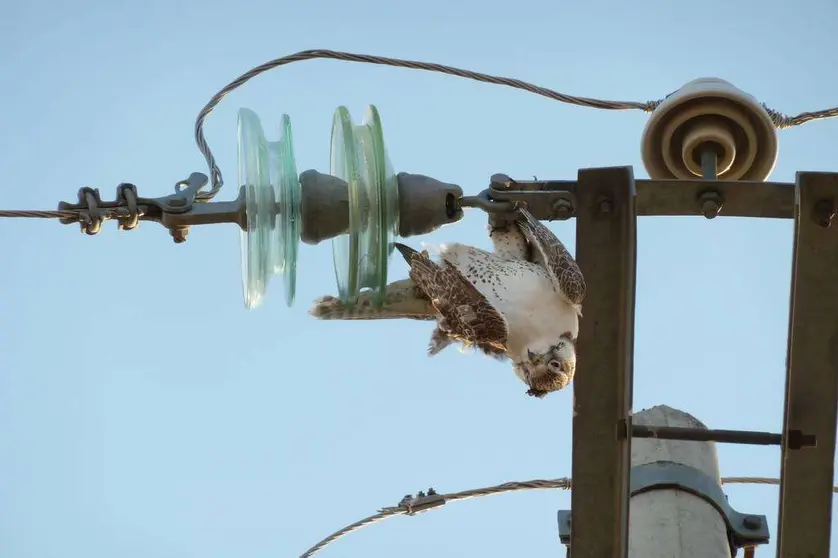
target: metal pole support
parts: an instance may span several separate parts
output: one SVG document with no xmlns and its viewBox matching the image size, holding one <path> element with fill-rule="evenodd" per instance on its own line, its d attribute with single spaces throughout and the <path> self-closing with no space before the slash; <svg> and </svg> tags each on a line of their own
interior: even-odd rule
<svg viewBox="0 0 838 558">
<path fill-rule="evenodd" d="M 585 355 L 579 362 L 574 385 L 572 517 L 574 527 L 571 535 L 575 558 L 623 558 L 627 556 L 628 498 L 631 438 L 619 435 L 619 425 L 630 419 L 632 403 L 635 285 L 636 267 L 636 237 L 635 184 L 631 167 L 580 169 L 578 176 L 577 199 L 577 237 L 576 258 L 586 280 L 588 291 L 597 295 L 586 300 L 578 338 L 579 353 Z"/>
<path fill-rule="evenodd" d="M 836 427 L 838 416 L 838 229 L 833 223 L 838 195 L 838 173 L 799 172 L 797 176 L 793 268 L 791 291 L 784 421 L 779 513 L 778 556 L 782 558 L 826 557 L 830 555 L 830 543 Z M 791 435 L 795 430 L 813 434 L 817 439 L 817 447 L 798 450 L 790 447 Z"/>
</svg>

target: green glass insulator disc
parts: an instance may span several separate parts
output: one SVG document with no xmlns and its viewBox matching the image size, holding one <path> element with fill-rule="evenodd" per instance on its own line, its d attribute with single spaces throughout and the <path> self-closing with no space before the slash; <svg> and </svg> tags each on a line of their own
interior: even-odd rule
<svg viewBox="0 0 838 558">
<path fill-rule="evenodd" d="M 249 309 L 257 307 L 264 297 L 271 278 L 278 273 L 283 276 L 286 303 L 290 306 L 294 300 L 296 281 L 296 269 L 300 222 L 300 185 L 294 160 L 290 120 L 287 115 L 283 115 L 280 130 L 280 139 L 276 142 L 267 142 L 259 117 L 254 111 L 242 108 L 238 116 L 238 181 L 245 189 L 247 228 L 241 235 L 242 282 L 245 305 Z"/>
<path fill-rule="evenodd" d="M 280 208 L 279 223 L 279 257 L 275 271 L 283 275 L 286 305 L 290 307 L 294 301 L 296 286 L 296 272 L 301 223 L 300 218 L 301 188 L 293 151 L 293 139 L 290 118 L 287 114 L 283 114 L 280 126 L 280 140 L 268 147 L 275 147 L 275 156 L 271 156 L 275 162 L 272 181 L 279 186 L 278 199 Z"/>
<path fill-rule="evenodd" d="M 333 257 L 339 296 L 344 303 L 354 304 L 361 290 L 367 288 L 374 292 L 376 302 L 380 302 L 386 286 L 389 256 L 392 252 L 394 239 L 398 228 L 398 188 L 396 176 L 387 155 L 380 118 L 377 109 L 371 105 L 367 110 L 362 124 L 354 125 L 348 110 L 342 106 L 335 110 L 332 129 L 330 174 L 347 182 L 348 188 L 349 214 L 349 233 L 333 239 Z"/>
</svg>

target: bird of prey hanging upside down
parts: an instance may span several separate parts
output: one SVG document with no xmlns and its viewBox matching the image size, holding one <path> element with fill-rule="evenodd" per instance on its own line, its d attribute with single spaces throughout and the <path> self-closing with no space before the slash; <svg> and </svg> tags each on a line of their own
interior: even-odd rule
<svg viewBox="0 0 838 558">
<path fill-rule="evenodd" d="M 319 319 L 371 319 L 404 318 L 437 321 L 428 350 L 431 357 L 455 342 L 474 347 L 485 354 L 502 360 L 511 359 L 516 375 L 529 386 L 528 395 L 541 398 L 550 392 L 565 388 L 573 380 L 576 364 L 576 341 L 586 285 L 578 265 L 562 243 L 548 228 L 525 209 L 518 209 L 514 221 L 494 222 L 490 219 L 490 235 L 493 245 L 493 252 L 457 243 L 440 246 L 440 262 L 434 262 L 426 251 L 420 252 L 400 243 L 396 246 L 410 266 L 409 279 L 388 284 L 383 305 L 378 309 L 364 296 L 355 307 L 344 306 L 338 298 L 324 297 L 316 302 L 310 313 Z"/>
</svg>

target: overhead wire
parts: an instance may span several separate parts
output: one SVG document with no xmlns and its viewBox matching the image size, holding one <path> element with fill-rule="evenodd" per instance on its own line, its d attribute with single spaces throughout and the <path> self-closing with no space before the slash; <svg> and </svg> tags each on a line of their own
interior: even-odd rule
<svg viewBox="0 0 838 558">
<path fill-rule="evenodd" d="M 603 110 L 641 110 L 648 113 L 654 111 L 665 99 L 644 102 L 630 101 L 614 101 L 570 95 L 517 79 L 492 75 L 465 69 L 434 63 L 323 49 L 311 49 L 274 59 L 253 68 L 227 84 L 212 97 L 198 114 L 194 127 L 195 141 L 209 168 L 211 187 L 209 191 L 198 193 L 198 200 L 205 201 L 212 199 L 223 186 L 223 177 L 204 135 L 204 120 L 227 95 L 251 79 L 265 72 L 291 63 L 315 59 L 327 59 L 399 67 L 440 73 L 496 85 L 502 85 L 522 90 L 567 104 Z M 838 117 L 838 107 L 788 116 L 762 104 L 778 129 L 801 125 L 816 120 Z"/>
<path fill-rule="evenodd" d="M 445 74 L 495 85 L 501 85 L 525 91 L 567 104 L 603 110 L 641 110 L 648 113 L 653 112 L 665 99 L 642 102 L 634 101 L 615 101 L 570 95 L 517 79 L 488 74 L 436 63 L 322 49 L 309 49 L 268 61 L 245 72 L 220 89 L 206 104 L 197 115 L 194 127 L 194 135 L 197 146 L 203 156 L 209 169 L 210 190 L 197 192 L 196 201 L 207 202 L 213 199 L 224 185 L 223 175 L 204 134 L 204 124 L 207 117 L 227 95 L 258 75 L 284 65 L 312 59 L 330 59 L 349 62 L 363 63 L 427 71 Z M 795 116 L 789 116 L 763 105 L 778 130 L 798 126 L 812 121 L 838 117 L 838 107 L 801 113 Z M 75 218 L 83 209 L 74 209 L 68 211 L 0 210 L 0 218 Z"/>
<path fill-rule="evenodd" d="M 47 219 L 74 218 L 79 215 L 79 210 L 72 211 L 68 210 L 59 211 L 51 210 L 0 210 L 0 218 L 26 218 Z"/>
<path fill-rule="evenodd" d="M 423 513 L 450 502 L 516 491 L 552 489 L 572 490 L 572 478 L 565 477 L 551 480 L 536 479 L 527 481 L 515 481 L 487 487 L 472 489 L 446 494 L 440 494 L 441 504 L 427 509 Z M 376 513 L 346 526 L 324 538 L 303 553 L 299 558 L 310 558 L 334 542 L 350 533 L 388 518 L 400 515 L 414 515 L 409 504 L 400 503 L 400 505 L 382 508 Z M 721 484 L 745 484 L 780 485 L 780 479 L 765 477 L 721 477 Z M 833 486 L 832 493 L 838 493 L 838 486 Z M 407 496 L 403 502 L 408 501 Z"/>
</svg>

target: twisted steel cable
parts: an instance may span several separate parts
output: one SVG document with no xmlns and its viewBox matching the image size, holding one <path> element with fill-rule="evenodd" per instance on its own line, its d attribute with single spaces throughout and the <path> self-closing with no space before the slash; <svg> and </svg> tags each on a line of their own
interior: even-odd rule
<svg viewBox="0 0 838 558">
<path fill-rule="evenodd" d="M 314 59 L 331 59 L 352 62 L 364 63 L 436 72 L 496 85 L 502 85 L 522 90 L 568 104 L 604 110 L 641 110 L 645 112 L 653 112 L 664 99 L 644 102 L 628 101 L 613 101 L 568 95 L 560 92 L 516 79 L 492 75 L 435 63 L 321 49 L 311 49 L 302 51 L 266 62 L 246 72 L 226 85 L 210 99 L 197 116 L 194 129 L 196 143 L 209 168 L 211 189 L 206 192 L 199 192 L 197 199 L 201 201 L 209 201 L 216 195 L 223 185 L 223 177 L 205 137 L 203 128 L 205 119 L 227 95 L 251 79 L 269 70 L 295 62 Z M 777 128 L 781 129 L 799 125 L 816 120 L 838 117 L 838 107 L 818 111 L 801 113 L 793 117 L 788 116 L 763 105 Z"/>
<path fill-rule="evenodd" d="M 518 491 L 548 489 L 555 489 L 572 490 L 572 479 L 566 477 L 552 480 L 535 480 L 511 482 L 493 486 L 467 490 L 448 494 L 441 495 L 444 503 L 509 492 Z M 350 533 L 393 516 L 400 515 L 412 515 L 409 505 L 401 505 L 383 508 L 377 513 L 349 525 L 327 536 L 302 554 L 300 558 L 310 558 L 330 544 Z M 764 477 L 721 477 L 722 484 L 746 484 L 779 485 L 781 479 Z M 833 493 L 838 493 L 838 487 L 834 486 Z"/>
<path fill-rule="evenodd" d="M 76 218 L 79 214 L 79 210 L 71 211 L 32 210 L 0 210 L 0 218 L 39 218 L 43 219 L 64 218 Z"/>
<path fill-rule="evenodd" d="M 195 141 L 207 164 L 210 175 L 210 190 L 198 192 L 196 200 L 205 203 L 214 198 L 224 184 L 223 177 L 204 133 L 204 123 L 207 117 L 227 95 L 251 79 L 269 70 L 295 62 L 316 59 L 331 59 L 352 62 L 382 65 L 435 72 L 496 85 L 501 85 L 522 90 L 568 104 L 603 110 L 640 110 L 652 113 L 664 99 L 643 102 L 631 101 L 614 101 L 569 95 L 517 79 L 497 76 L 440 64 L 323 49 L 312 49 L 302 51 L 266 62 L 244 73 L 229 83 L 216 93 L 201 110 L 196 119 L 194 129 Z M 801 113 L 795 116 L 788 116 L 762 104 L 778 130 L 800 125 L 813 121 L 838 117 L 838 106 L 823 110 Z M 80 210 L 66 211 L 6 210 L 0 212 L 0 218 L 73 218 L 78 215 Z"/>
<path fill-rule="evenodd" d="M 656 101 L 643 103 L 639 102 L 611 101 L 568 95 L 516 79 L 491 75 L 434 63 L 321 49 L 312 49 L 271 60 L 251 69 L 229 83 L 216 93 L 198 114 L 195 124 L 195 140 L 209 167 L 211 188 L 208 192 L 201 192 L 197 199 L 205 201 L 213 198 L 223 185 L 222 175 L 204 135 L 203 127 L 206 117 L 228 94 L 253 78 L 269 70 L 295 62 L 314 59 L 332 59 L 344 61 L 400 67 L 441 73 L 478 81 L 520 89 L 565 103 L 592 108 L 611 110 L 643 110 L 650 113 L 660 102 Z"/>
</svg>

